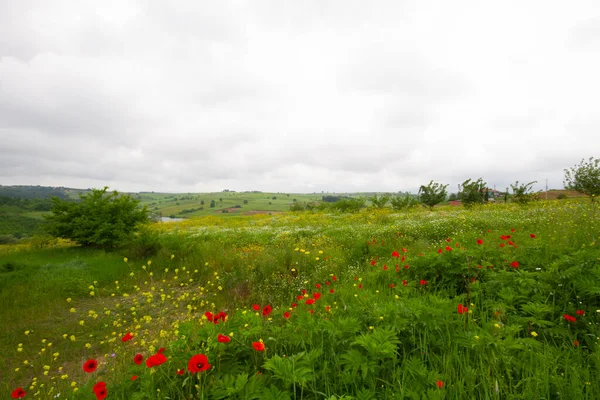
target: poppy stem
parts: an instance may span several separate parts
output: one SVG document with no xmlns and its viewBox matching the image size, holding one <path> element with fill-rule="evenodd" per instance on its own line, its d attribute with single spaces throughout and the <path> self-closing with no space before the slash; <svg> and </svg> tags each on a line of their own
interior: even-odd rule
<svg viewBox="0 0 600 400">
<path fill-rule="evenodd" d="M 466 300 L 467 306 L 470 310 L 470 290 L 471 278 L 470 280 L 471 272 L 471 260 L 470 256 L 467 256 L 467 261 L 468 273 L 466 279 L 466 283 L 467 295 Z M 469 312 L 466 313 L 465 322 L 465 330 L 468 331 L 469 313 Z"/>
</svg>

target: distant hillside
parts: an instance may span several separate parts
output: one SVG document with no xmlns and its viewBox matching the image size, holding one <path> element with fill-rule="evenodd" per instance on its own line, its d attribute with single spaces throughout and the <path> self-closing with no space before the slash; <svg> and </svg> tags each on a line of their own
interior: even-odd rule
<svg viewBox="0 0 600 400">
<path fill-rule="evenodd" d="M 47 198 L 55 196 L 61 198 L 68 198 L 70 197 L 69 193 L 75 189 L 61 187 L 35 186 L 4 186 L 0 185 L 0 197 L 4 197 L 28 199 L 38 199 Z"/>
</svg>

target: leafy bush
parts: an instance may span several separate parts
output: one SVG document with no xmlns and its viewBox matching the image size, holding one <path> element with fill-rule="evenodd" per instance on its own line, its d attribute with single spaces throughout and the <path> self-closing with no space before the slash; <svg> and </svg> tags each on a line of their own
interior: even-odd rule
<svg viewBox="0 0 600 400">
<path fill-rule="evenodd" d="M 12 244 L 17 243 L 17 239 L 15 238 L 11 235 L 0 235 L 0 245 L 7 244 Z"/>
<path fill-rule="evenodd" d="M 133 240 L 130 243 L 128 253 L 135 258 L 142 259 L 153 256 L 159 252 L 163 246 L 161 242 L 161 238 L 159 234 L 150 229 L 142 228 L 135 236 Z"/>
<path fill-rule="evenodd" d="M 307 209 L 305 203 L 301 203 L 295 202 L 291 205 L 290 206 L 290 211 L 304 211 Z"/>
<path fill-rule="evenodd" d="M 79 195 L 81 201 L 75 202 L 62 200 L 56 197 L 52 198 L 52 215 L 45 215 L 46 221 L 44 228 L 52 236 L 70 239 L 84 246 L 115 247 L 123 244 L 131 238 L 141 224 L 149 222 L 147 207 L 139 208 L 139 201 L 128 196 L 120 194 L 116 191 L 107 194 L 107 186 L 103 189 L 94 189 L 89 193 Z"/>
<path fill-rule="evenodd" d="M 375 208 L 384 208 L 390 200 L 392 196 L 388 193 L 380 195 L 375 195 L 369 198 Z"/>
<path fill-rule="evenodd" d="M 344 199 L 337 201 L 329 206 L 333 209 L 342 212 L 357 212 L 365 205 L 366 199 L 362 197 L 357 198 L 350 198 Z"/>
<path fill-rule="evenodd" d="M 484 204 L 487 200 L 486 198 L 487 194 L 486 183 L 480 178 L 476 181 L 472 181 L 470 178 L 463 182 L 462 186 L 462 190 L 458 196 L 461 200 L 463 205 L 468 208 L 476 204 Z"/>
<path fill-rule="evenodd" d="M 422 185 L 419 190 L 419 199 L 421 203 L 432 208 L 437 204 L 445 201 L 447 193 L 446 194 L 446 189 L 448 185 L 444 185 L 432 181 L 426 186 Z"/>
<path fill-rule="evenodd" d="M 420 204 L 417 198 L 407 193 L 406 195 L 402 196 L 399 195 L 391 198 L 390 201 L 394 210 L 401 210 L 417 206 Z"/>
<path fill-rule="evenodd" d="M 513 191 L 512 200 L 520 204 L 526 204 L 531 201 L 536 199 L 536 196 L 530 192 L 533 185 L 537 181 L 533 181 L 526 184 L 519 184 L 519 181 L 516 181 L 515 184 L 510 184 Z"/>
<path fill-rule="evenodd" d="M 600 195 L 600 159 L 595 159 L 591 156 L 587 162 L 582 159 L 579 165 L 565 170 L 565 178 L 564 182 L 565 188 L 577 191 L 589 195 L 593 203 L 596 196 Z"/>
</svg>

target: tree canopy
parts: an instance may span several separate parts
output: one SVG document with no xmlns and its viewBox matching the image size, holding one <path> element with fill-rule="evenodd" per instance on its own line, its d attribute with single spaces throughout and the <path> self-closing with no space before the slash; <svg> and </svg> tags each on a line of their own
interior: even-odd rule
<svg viewBox="0 0 600 400">
<path fill-rule="evenodd" d="M 147 207 L 139 208 L 139 201 L 116 191 L 108 192 L 108 186 L 101 189 L 94 189 L 88 193 L 79 195 L 79 201 L 65 200 L 53 197 L 52 202 L 51 215 L 44 216 L 46 220 L 45 229 L 48 233 L 56 237 L 68 238 L 84 246 L 117 247 L 123 244 L 133 236 L 139 225 L 149 222 Z"/>
<path fill-rule="evenodd" d="M 600 196 L 600 159 L 595 159 L 591 156 L 586 162 L 583 158 L 580 163 L 580 164 L 565 170 L 565 178 L 564 182 L 565 188 L 589 195 L 592 201 L 592 203 L 599 194 Z"/>
<path fill-rule="evenodd" d="M 446 200 L 447 194 L 446 189 L 448 185 L 444 185 L 432 181 L 426 186 L 422 185 L 419 190 L 419 199 L 421 203 L 432 208 L 437 204 L 442 202 Z"/>
</svg>

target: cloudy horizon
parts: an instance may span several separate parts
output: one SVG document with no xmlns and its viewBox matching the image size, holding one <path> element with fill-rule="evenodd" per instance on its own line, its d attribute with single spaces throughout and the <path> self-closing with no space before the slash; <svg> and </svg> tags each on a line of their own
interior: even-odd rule
<svg viewBox="0 0 600 400">
<path fill-rule="evenodd" d="M 534 190 L 563 188 L 564 171 L 600 150 L 600 115 L 597 110 L 600 76 L 600 2 L 516 1 L 495 2 L 410 0 L 373 2 L 312 0 L 298 1 L 130 1 L 4 0 L 0 6 L 0 185 L 42 185 L 81 188 L 108 186 L 119 191 L 214 192 L 222 190 L 307 193 L 320 192 L 413 192 L 431 180 L 449 185 L 449 193 L 467 178 L 480 178 L 500 190 L 515 182 L 538 181 Z"/>
</svg>

